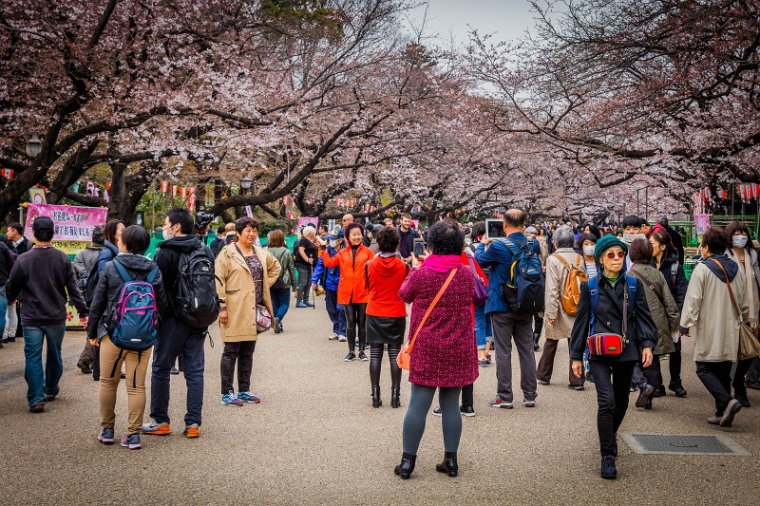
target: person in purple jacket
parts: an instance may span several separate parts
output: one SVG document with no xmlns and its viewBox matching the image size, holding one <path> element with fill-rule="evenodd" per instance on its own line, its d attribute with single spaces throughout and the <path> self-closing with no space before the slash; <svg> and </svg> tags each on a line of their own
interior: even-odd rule
<svg viewBox="0 0 760 506">
<path fill-rule="evenodd" d="M 474 315 L 473 304 L 475 292 L 474 279 L 471 269 L 462 266 L 461 257 L 464 246 L 464 236 L 454 222 L 440 221 L 431 227 L 427 243 L 431 252 L 421 265 L 417 257 L 413 257 L 413 267 L 398 294 L 406 303 L 412 303 L 409 335 L 414 336 L 426 312 L 453 271 L 453 277 L 418 333 L 411 355 L 409 378 L 411 384 L 411 395 L 403 427 L 403 451 L 401 463 L 394 470 L 403 479 L 408 479 L 414 469 L 417 451 L 425 428 L 425 421 L 436 391 L 439 390 L 445 450 L 443 462 L 435 467 L 437 471 L 454 477 L 458 474 L 457 453 L 461 435 L 462 424 L 459 409 L 459 399 L 462 387 L 474 383 L 478 376 L 477 350 L 474 338 Z"/>
</svg>

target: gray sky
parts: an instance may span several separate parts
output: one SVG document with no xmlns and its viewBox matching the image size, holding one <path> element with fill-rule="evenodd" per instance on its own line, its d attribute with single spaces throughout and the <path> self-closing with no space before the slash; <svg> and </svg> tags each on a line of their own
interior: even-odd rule
<svg viewBox="0 0 760 506">
<path fill-rule="evenodd" d="M 428 8 L 426 28 L 426 33 L 430 35 L 436 34 L 442 43 L 447 43 L 452 36 L 458 44 L 467 44 L 469 27 L 476 29 L 482 34 L 493 33 L 495 39 L 509 41 L 523 36 L 526 30 L 534 25 L 534 14 L 529 11 L 529 0 L 428 0 Z M 416 9 L 411 16 L 414 23 L 419 24 L 424 14 L 424 6 Z"/>
</svg>

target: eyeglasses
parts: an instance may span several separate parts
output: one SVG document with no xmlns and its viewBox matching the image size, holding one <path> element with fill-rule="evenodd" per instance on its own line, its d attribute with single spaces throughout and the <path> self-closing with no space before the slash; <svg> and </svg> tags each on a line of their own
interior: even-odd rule
<svg viewBox="0 0 760 506">
<path fill-rule="evenodd" d="M 611 260 L 616 258 L 621 259 L 625 257 L 625 252 L 621 251 L 617 252 L 610 251 L 605 254 L 606 258 Z"/>
</svg>

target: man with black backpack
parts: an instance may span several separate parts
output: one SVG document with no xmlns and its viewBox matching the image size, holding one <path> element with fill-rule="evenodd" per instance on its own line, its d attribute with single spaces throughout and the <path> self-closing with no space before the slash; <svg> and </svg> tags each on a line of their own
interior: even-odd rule
<svg viewBox="0 0 760 506">
<path fill-rule="evenodd" d="M 485 237 L 476 249 L 475 259 L 482 268 L 490 268 L 489 281 L 489 298 L 486 303 L 485 312 L 492 320 L 497 366 L 497 397 L 488 403 L 494 408 L 513 409 L 512 371 L 511 358 L 513 338 L 519 355 L 521 374 L 521 388 L 524 396 L 523 403 L 525 407 L 535 407 L 537 392 L 536 361 L 533 346 L 532 326 L 533 314 L 544 310 L 544 283 L 538 242 L 528 240 L 523 233 L 527 217 L 526 213 L 518 209 L 511 209 L 504 215 L 504 230 L 506 238 L 495 240 Z"/>
<path fill-rule="evenodd" d="M 151 421 L 143 426 L 142 433 L 152 435 L 169 435 L 171 430 L 168 412 L 170 381 L 170 371 L 178 356 L 182 356 L 187 390 L 187 409 L 184 434 L 189 438 L 199 437 L 202 414 L 205 360 L 204 347 L 208 326 L 217 319 L 219 308 L 215 285 L 213 252 L 193 234 L 194 222 L 189 210 L 182 208 L 173 208 L 168 212 L 163 228 L 164 241 L 160 246 L 155 259 L 162 276 L 168 299 L 168 307 L 158 328 L 158 340 L 154 352 L 151 386 Z"/>
</svg>

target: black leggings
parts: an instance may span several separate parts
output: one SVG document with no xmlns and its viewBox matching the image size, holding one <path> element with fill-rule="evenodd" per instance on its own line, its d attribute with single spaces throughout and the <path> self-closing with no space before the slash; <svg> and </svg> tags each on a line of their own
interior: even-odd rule
<svg viewBox="0 0 760 506">
<path fill-rule="evenodd" d="M 370 377 L 372 387 L 379 387 L 380 383 L 381 367 L 385 345 L 381 344 L 370 344 Z M 401 377 L 402 373 L 396 361 L 398 355 L 402 344 L 388 344 L 388 354 L 391 371 L 392 388 L 396 389 L 400 388 Z"/>
<path fill-rule="evenodd" d="M 220 369 L 221 375 L 221 387 L 222 395 L 227 394 L 234 390 L 233 385 L 234 369 L 237 362 L 239 392 L 246 392 L 250 390 L 250 380 L 252 372 L 253 356 L 255 349 L 256 341 L 246 341 L 242 342 L 232 342 L 224 343 L 224 350 L 221 359 Z"/>
<path fill-rule="evenodd" d="M 347 340 L 350 353 L 354 351 L 356 342 L 357 330 L 358 325 L 359 350 L 364 351 L 366 347 L 366 303 L 350 303 L 344 306 L 345 310 L 347 326 Z"/>
</svg>

